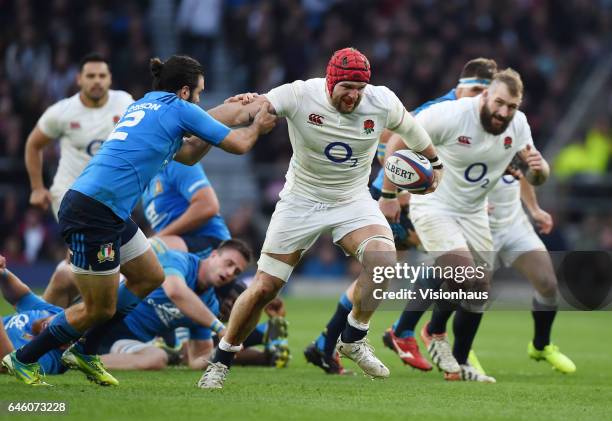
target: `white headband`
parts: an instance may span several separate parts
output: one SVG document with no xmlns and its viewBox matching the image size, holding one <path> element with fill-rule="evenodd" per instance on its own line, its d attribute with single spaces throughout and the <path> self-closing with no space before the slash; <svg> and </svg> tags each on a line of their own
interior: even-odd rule
<svg viewBox="0 0 612 421">
<path fill-rule="evenodd" d="M 474 77 L 469 77 L 467 78 L 460 78 L 458 84 L 457 83 L 457 88 L 464 88 L 479 87 L 486 88 L 490 85 L 491 81 L 490 79 L 481 79 Z"/>
</svg>

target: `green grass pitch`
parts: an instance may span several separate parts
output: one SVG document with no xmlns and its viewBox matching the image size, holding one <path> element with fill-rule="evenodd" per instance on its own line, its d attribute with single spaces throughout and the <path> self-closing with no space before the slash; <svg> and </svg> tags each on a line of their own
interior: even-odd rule
<svg viewBox="0 0 612 421">
<path fill-rule="evenodd" d="M 343 420 L 368 419 L 452 419 L 559 420 L 612 419 L 612 314 L 604 312 L 595 313 L 563 312 L 557 316 L 553 339 L 576 363 L 578 370 L 574 375 L 562 375 L 552 371 L 547 363 L 530 361 L 526 355 L 526 346 L 533 330 L 529 312 L 493 312 L 485 315 L 475 346 L 481 362 L 490 375 L 497 377 L 498 383 L 493 385 L 458 382 L 445 382 L 437 371 L 424 373 L 405 367 L 393 353 L 382 346 L 381 334 L 397 315 L 391 312 L 378 312 L 372 324 L 370 340 L 377 349 L 377 354 L 391 369 L 391 377 L 386 380 L 371 380 L 363 376 L 330 376 L 305 362 L 301 351 L 321 330 L 335 306 L 334 300 L 288 299 L 287 306 L 290 324 L 290 342 L 293 358 L 287 369 L 235 367 L 230 374 L 224 390 L 202 391 L 194 386 L 201 373 L 182 369 L 170 369 L 163 372 L 115 372 L 121 383 L 117 388 L 103 388 L 90 384 L 78 373 L 48 377 L 54 388 L 33 388 L 20 384 L 6 375 L 0 375 L 0 400 L 5 404 L 10 401 L 68 401 L 69 413 L 58 418 L 92 421 L 114 419 L 178 420 L 191 419 L 207 420 L 260 419 L 264 420 L 323 419 Z M 11 310 L 3 303 L 0 314 L 8 314 Z M 5 411 L 0 418 L 8 419 Z"/>
</svg>

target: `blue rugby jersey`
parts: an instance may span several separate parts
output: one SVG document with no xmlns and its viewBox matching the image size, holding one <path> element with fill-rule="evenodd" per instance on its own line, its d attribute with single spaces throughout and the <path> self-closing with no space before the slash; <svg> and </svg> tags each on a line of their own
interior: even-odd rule
<svg viewBox="0 0 612 421">
<path fill-rule="evenodd" d="M 230 129 L 214 119 L 197 105 L 183 100 L 173 93 L 154 91 L 147 94 L 141 99 L 130 106 L 101 147 L 71 188 L 84 194 L 106 205 L 118 216 L 124 220 L 128 218 L 153 176 L 168 164 L 182 145 L 183 135 L 192 134 L 216 146 L 229 134 Z"/>
<path fill-rule="evenodd" d="M 154 176 L 146 188 L 142 196 L 143 207 L 146 218 L 154 231 L 158 232 L 180 217 L 190 205 L 192 196 L 200 189 L 211 185 L 201 165 L 188 166 L 172 160 L 164 169 Z M 232 237 L 221 215 L 215 215 L 198 228 L 184 235 L 207 236 L 225 240 Z"/>
</svg>

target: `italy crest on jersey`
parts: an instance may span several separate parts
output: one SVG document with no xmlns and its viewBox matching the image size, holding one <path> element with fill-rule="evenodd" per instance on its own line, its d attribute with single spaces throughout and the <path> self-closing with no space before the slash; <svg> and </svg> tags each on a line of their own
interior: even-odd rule
<svg viewBox="0 0 612 421">
<path fill-rule="evenodd" d="M 161 182 L 159 179 L 155 181 L 154 197 L 163 192 L 163 187 Z"/>
<path fill-rule="evenodd" d="M 114 261 L 115 257 L 115 252 L 113 249 L 113 243 L 109 243 L 100 246 L 100 250 L 97 254 L 98 263 L 102 263 L 106 261 Z"/>
</svg>

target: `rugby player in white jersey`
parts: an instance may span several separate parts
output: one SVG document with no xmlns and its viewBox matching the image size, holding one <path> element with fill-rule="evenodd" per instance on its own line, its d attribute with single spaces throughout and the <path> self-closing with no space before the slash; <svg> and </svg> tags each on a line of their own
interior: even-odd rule
<svg viewBox="0 0 612 421">
<path fill-rule="evenodd" d="M 548 178 L 549 166 L 533 145 L 530 129 L 525 115 L 518 110 L 522 100 L 523 86 L 519 74 L 510 68 L 495 75 L 489 88 L 479 96 L 434 104 L 417 115 L 416 120 L 426 129 L 445 164 L 446 170 L 445 180 L 432 195 L 411 197 L 410 217 L 424 248 L 435 258 L 438 266 L 457 268 L 473 267 L 486 276 L 475 276 L 463 285 L 458 282 L 448 281 L 446 287 L 488 293 L 490 273 L 493 264 L 493 246 L 488 217 L 485 207 L 487 194 L 503 175 L 517 152 L 529 166 L 524 177 L 532 184 L 541 184 Z M 448 378 L 492 382 L 496 379 L 481 374 L 466 361 L 481 318 L 484 299 L 463 302 L 457 312 L 454 322 L 455 342 L 452 353 L 443 352 L 451 357 L 442 367 Z M 429 352 L 436 354 L 444 350 L 435 348 L 449 346 L 445 339 L 445 322 L 439 327 L 434 319 L 429 325 L 433 340 Z M 391 139 L 387 147 L 388 156 L 402 147 L 398 140 Z M 388 204 L 383 211 L 392 218 L 396 211 Z M 382 189 L 394 190 L 392 183 L 386 178 Z"/>
<path fill-rule="evenodd" d="M 131 95 L 124 91 L 110 89 L 112 77 L 107 60 L 99 54 L 91 53 L 81 59 L 79 72 L 77 76 L 77 83 L 80 88 L 79 92 L 68 98 L 59 101 L 45 111 L 28 137 L 25 148 L 25 162 L 31 186 L 30 204 L 46 211 L 50 206 L 57 221 L 57 214 L 63 196 L 113 129 L 129 105 L 134 101 Z M 60 142 L 60 157 L 59 164 L 50 189 L 46 188 L 43 181 L 43 150 L 52 144 L 58 138 Z M 62 261 L 58 265 L 48 285 L 54 285 L 58 288 L 48 288 L 42 298 L 49 302 L 56 303 L 61 298 L 53 295 L 52 291 L 72 287 L 71 272 L 66 261 Z"/>
<path fill-rule="evenodd" d="M 260 98 L 270 101 L 273 114 L 287 118 L 293 154 L 286 177 L 286 182 L 268 229 L 254 282 L 238 299 L 231 313 L 227 333 L 217 347 L 213 361 L 206 370 L 198 384 L 201 388 L 221 388 L 235 354 L 243 341 L 255 326 L 265 305 L 275 297 L 288 279 L 295 265 L 323 232 L 331 232 L 334 242 L 360 261 L 364 269 L 356 284 L 353 307 L 338 343 L 338 351 L 358 364 L 365 373 L 373 377 L 388 377 L 389 371 L 373 353 L 365 338 L 376 303 L 363 304 L 374 288 L 371 276 L 374 266 L 395 265 L 396 256 L 392 233 L 386 220 L 368 191 L 369 174 L 381 132 L 387 127 L 407 141 L 404 146 L 420 152 L 431 160 L 436 168 L 434 183 L 427 192 L 434 191 L 441 176 L 441 163 L 427 133 L 417 124 L 393 92 L 386 87 L 369 85 L 371 72 L 367 58 L 355 49 L 347 48 L 335 52 L 328 64 L 326 77 L 294 82 L 275 88 Z M 255 110 L 258 105 L 256 101 L 244 107 Z"/>
<path fill-rule="evenodd" d="M 528 356 L 537 361 L 544 360 L 551 364 L 554 369 L 562 373 L 573 373 L 576 369 L 575 364 L 550 341 L 552 327 L 558 306 L 558 285 L 551 259 L 544 244 L 536 233 L 521 204 L 521 197 L 540 233 L 547 234 L 552 230 L 553 222 L 551 215 L 540 208 L 533 187 L 527 183 L 523 176 L 518 182 L 512 175 L 504 175 L 488 194 L 489 221 L 494 247 L 497 253 L 496 264 L 514 268 L 532 283 L 535 290 L 532 302 L 532 315 L 534 322 L 534 336 L 527 348 Z"/>
</svg>

